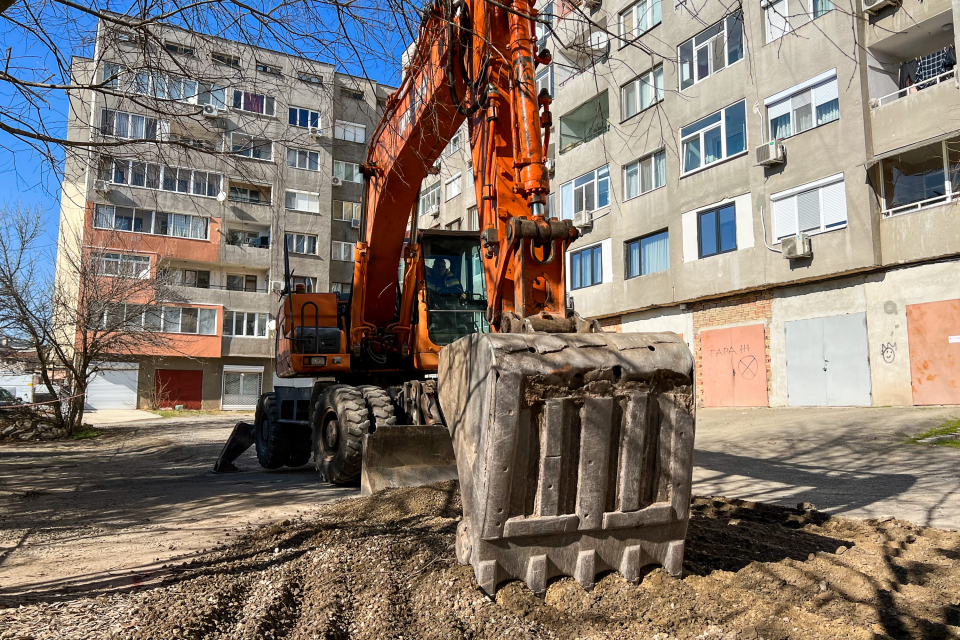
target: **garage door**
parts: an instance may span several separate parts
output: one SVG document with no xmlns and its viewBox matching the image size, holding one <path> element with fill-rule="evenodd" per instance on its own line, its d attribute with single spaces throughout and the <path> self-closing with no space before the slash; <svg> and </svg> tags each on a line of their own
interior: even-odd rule
<svg viewBox="0 0 960 640">
<path fill-rule="evenodd" d="M 786 359 L 788 400 L 790 406 L 868 406 L 872 405 L 869 359 L 865 315 L 862 313 L 785 322 Z"/>
<path fill-rule="evenodd" d="M 185 410 L 200 410 L 202 406 L 202 370 L 179 370 L 157 369 L 156 374 L 156 382 L 155 395 L 158 406 L 165 407 L 175 407 L 182 405 Z"/>
<path fill-rule="evenodd" d="M 138 364 L 118 363 L 104 368 L 88 384 L 85 409 L 90 410 L 117 409 L 137 409 Z"/>
<path fill-rule="evenodd" d="M 721 407 L 756 407 L 768 405 L 767 390 L 767 377 L 764 323 L 747 326 L 700 331 L 704 406 Z"/>
<path fill-rule="evenodd" d="M 263 367 L 254 367 L 231 365 L 225 365 L 223 375 L 223 390 L 221 404 L 221 408 L 225 410 L 232 410 L 255 409 L 262 389 L 263 375 Z"/>
<path fill-rule="evenodd" d="M 33 402 L 33 374 L 26 375 L 2 374 L 0 377 L 0 387 L 10 392 L 11 394 L 25 402 Z"/>
<path fill-rule="evenodd" d="M 917 405 L 946 404 L 960 404 L 960 299 L 912 305 L 906 306 L 913 402 Z"/>
</svg>

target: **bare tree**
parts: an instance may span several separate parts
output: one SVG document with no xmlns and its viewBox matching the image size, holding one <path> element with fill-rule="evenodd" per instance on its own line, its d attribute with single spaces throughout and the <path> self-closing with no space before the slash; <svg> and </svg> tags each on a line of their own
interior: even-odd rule
<svg viewBox="0 0 960 640">
<path fill-rule="evenodd" d="M 151 271 L 150 262 L 122 259 L 127 257 L 62 233 L 56 274 L 52 275 L 48 266 L 54 254 L 43 246 L 41 210 L 15 206 L 0 209 L 0 280 L 0 332 L 29 345 L 37 354 L 39 376 L 47 392 L 62 400 L 51 405 L 52 418 L 56 426 L 70 433 L 82 425 L 85 395 L 90 381 L 101 369 L 105 361 L 146 352 L 158 348 L 189 351 L 189 344 L 175 345 L 159 331 L 165 303 L 178 301 L 161 272 Z M 107 246 L 116 247 L 120 241 L 115 239 Z M 67 382 L 61 387 L 56 380 L 62 378 Z"/>
</svg>

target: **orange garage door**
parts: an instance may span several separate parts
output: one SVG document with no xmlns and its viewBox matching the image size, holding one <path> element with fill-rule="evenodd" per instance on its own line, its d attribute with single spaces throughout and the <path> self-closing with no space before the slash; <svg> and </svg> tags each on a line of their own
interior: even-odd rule
<svg viewBox="0 0 960 640">
<path fill-rule="evenodd" d="M 960 404 L 960 300 L 943 301 L 911 305 L 906 307 L 913 400 L 915 405 Z"/>
<path fill-rule="evenodd" d="M 705 406 L 726 407 L 739 406 L 768 406 L 765 343 L 765 328 L 763 324 L 747 326 L 701 331 L 702 386 Z"/>
</svg>

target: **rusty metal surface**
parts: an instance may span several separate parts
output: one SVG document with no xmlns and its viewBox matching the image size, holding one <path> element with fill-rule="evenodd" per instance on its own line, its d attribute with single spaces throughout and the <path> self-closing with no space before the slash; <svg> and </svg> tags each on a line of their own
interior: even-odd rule
<svg viewBox="0 0 960 640">
<path fill-rule="evenodd" d="M 913 402 L 917 405 L 960 404 L 960 300 L 943 301 L 909 305 L 906 306 Z"/>
<path fill-rule="evenodd" d="M 637 580 L 644 565 L 658 563 L 674 574 L 681 568 L 691 486 L 694 427 L 692 354 L 676 333 L 643 334 L 493 334 L 468 336 L 446 347 L 440 357 L 440 403 L 456 452 L 464 514 L 457 536 L 458 560 L 472 565 L 481 588 L 492 596 L 500 583 L 511 578 L 522 579 L 534 592 L 543 592 L 550 577 L 568 574 L 590 589 L 598 572 L 617 569 L 630 581 Z"/>
<path fill-rule="evenodd" d="M 361 495 L 366 496 L 386 488 L 419 486 L 435 482 L 457 478 L 457 468 L 449 433 L 443 425 L 380 426 L 374 433 L 365 435 L 363 439 L 361 482 Z"/>
</svg>

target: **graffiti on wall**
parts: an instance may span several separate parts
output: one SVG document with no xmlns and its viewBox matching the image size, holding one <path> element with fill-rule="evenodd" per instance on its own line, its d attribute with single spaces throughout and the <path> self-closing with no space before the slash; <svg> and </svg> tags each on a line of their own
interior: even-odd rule
<svg viewBox="0 0 960 640">
<path fill-rule="evenodd" d="M 884 362 L 888 364 L 893 363 L 896 358 L 896 343 L 888 343 L 890 342 L 881 345 L 881 356 Z"/>
</svg>

